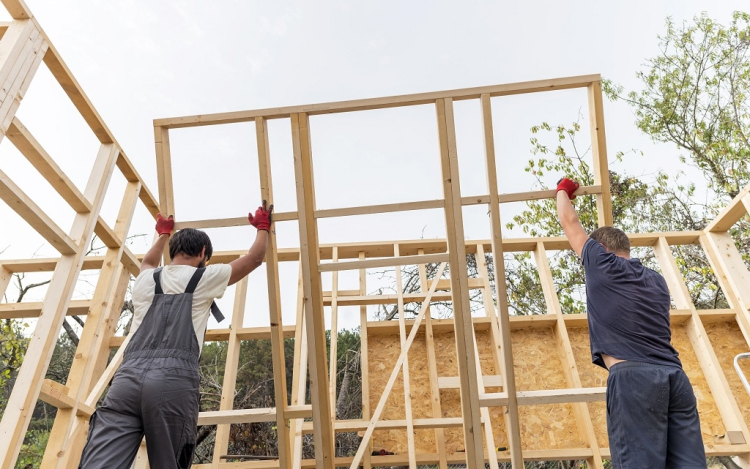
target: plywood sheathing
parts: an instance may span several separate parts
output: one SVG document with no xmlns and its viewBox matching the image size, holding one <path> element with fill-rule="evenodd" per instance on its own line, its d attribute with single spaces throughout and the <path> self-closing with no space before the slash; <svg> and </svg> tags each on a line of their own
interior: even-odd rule
<svg viewBox="0 0 750 469">
<path fill-rule="evenodd" d="M 591 357 L 589 337 L 587 328 L 577 327 L 568 329 L 571 345 L 579 372 L 582 386 L 587 387 L 599 387 L 606 386 L 608 376 L 608 372 L 604 369 L 591 363 Z M 609 444 L 606 425 L 606 406 L 605 402 L 593 402 L 588 404 L 589 411 L 591 416 L 597 442 L 601 448 L 609 447 Z"/>
<path fill-rule="evenodd" d="M 684 326 L 672 326 L 672 344 L 677 350 L 684 369 L 692 385 L 697 401 L 698 410 L 700 415 L 701 427 L 704 444 L 710 448 L 716 443 L 715 436 L 725 434 L 725 428 L 720 414 L 703 373 Z"/>
<path fill-rule="evenodd" d="M 561 389 L 566 387 L 559 357 L 556 353 L 553 328 L 513 329 L 511 336 L 513 348 L 517 387 L 519 391 Z M 524 450 L 541 450 L 583 448 L 587 447 L 576 426 L 573 404 L 525 406 L 520 407 L 521 436 Z M 726 432 L 715 402 L 683 326 L 673 326 L 673 342 L 696 394 L 705 444 L 710 448 L 717 444 L 717 438 Z M 706 326 L 731 386 L 746 419 L 750 419 L 750 399 L 734 372 L 732 361 L 735 355 L 748 350 L 737 324 L 717 323 Z M 419 334 L 409 353 L 414 418 L 433 418 L 429 401 L 429 381 L 424 334 Z M 391 365 L 400 352 L 398 335 L 371 335 L 369 350 L 370 368 L 370 395 L 379 396 L 391 370 Z M 607 371 L 591 363 L 588 332 L 584 326 L 568 329 L 583 387 L 606 386 Z M 450 332 L 435 332 L 438 376 L 457 376 L 454 334 Z M 406 451 L 405 430 L 383 430 L 375 432 L 373 439 L 375 449 L 384 448 L 403 455 Z M 588 403 L 598 444 L 605 448 L 609 446 L 606 430 L 606 407 L 604 402 Z M 487 376 L 495 373 L 488 331 L 476 331 L 482 372 Z M 404 419 L 403 398 L 403 382 L 398 380 L 382 418 L 388 420 Z M 442 389 L 440 394 L 443 417 L 461 417 L 460 394 L 457 389 Z M 497 447 L 508 445 L 502 415 L 504 408 L 491 408 L 491 417 Z M 417 453 L 430 453 L 436 451 L 434 432 L 430 430 L 417 430 L 415 434 Z M 451 453 L 462 450 L 463 437 L 461 427 L 445 429 L 446 452 Z M 486 392 L 500 392 L 498 388 L 488 388 Z"/>
<path fill-rule="evenodd" d="M 724 374 L 736 399 L 746 424 L 750 425 L 750 394 L 748 394 L 734 368 L 734 358 L 737 354 L 750 352 L 750 348 L 745 340 L 739 327 L 735 321 L 730 323 L 721 323 L 705 324 L 704 326 L 718 359 Z M 746 376 L 750 377 L 750 371 L 747 366 L 743 367 Z"/>
</svg>

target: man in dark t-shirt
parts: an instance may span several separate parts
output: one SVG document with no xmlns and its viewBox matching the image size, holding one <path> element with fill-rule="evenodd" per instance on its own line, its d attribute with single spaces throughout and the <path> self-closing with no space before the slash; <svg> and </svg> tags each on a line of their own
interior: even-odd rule
<svg viewBox="0 0 750 469">
<path fill-rule="evenodd" d="M 571 202 L 579 185 L 572 180 L 564 178 L 557 183 L 557 205 L 559 220 L 572 249 L 581 257 L 585 271 L 589 335 L 593 363 L 609 370 L 607 385 L 607 426 L 613 467 L 619 469 L 674 468 L 684 469 L 707 468 L 695 396 L 675 350 L 671 345 L 670 312 L 670 297 L 665 279 L 658 273 L 643 266 L 639 260 L 630 257 L 630 241 L 625 233 L 613 227 L 602 227 L 587 235 Z"/>
</svg>

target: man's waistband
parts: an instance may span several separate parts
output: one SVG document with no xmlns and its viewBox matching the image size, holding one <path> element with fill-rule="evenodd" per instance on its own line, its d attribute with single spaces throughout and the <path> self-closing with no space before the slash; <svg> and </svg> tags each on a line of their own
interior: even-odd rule
<svg viewBox="0 0 750 469">
<path fill-rule="evenodd" d="M 676 364 L 672 363 L 667 363 L 657 364 L 645 362 L 637 361 L 632 361 L 628 360 L 616 363 L 609 368 L 610 373 L 614 371 L 630 368 L 673 368 L 682 369 L 682 367 Z"/>
</svg>

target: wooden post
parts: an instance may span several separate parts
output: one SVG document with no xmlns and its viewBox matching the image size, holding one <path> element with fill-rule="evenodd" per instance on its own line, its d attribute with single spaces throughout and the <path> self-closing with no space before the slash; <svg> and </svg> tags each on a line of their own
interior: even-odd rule
<svg viewBox="0 0 750 469">
<path fill-rule="evenodd" d="M 729 303 L 736 313 L 736 320 L 749 346 L 750 344 L 750 274 L 733 240 L 728 232 L 712 232 L 707 229 L 700 239 L 701 244 L 712 267 L 722 289 Z"/>
<path fill-rule="evenodd" d="M 604 120 L 601 81 L 595 81 L 588 86 L 588 102 L 591 133 L 594 180 L 594 184 L 601 186 L 601 194 L 596 196 L 598 226 L 609 226 L 613 224 L 610 186 Z"/>
<path fill-rule="evenodd" d="M 237 375 L 241 348 L 241 341 L 237 335 L 237 331 L 242 328 L 243 324 L 246 302 L 248 283 L 247 276 L 236 283 L 233 312 L 230 326 L 230 336 L 228 340 L 227 355 L 223 380 L 220 406 L 220 410 L 229 410 L 233 409 Z M 222 462 L 221 456 L 227 453 L 228 449 L 230 430 L 230 424 L 217 425 L 212 464 L 217 469 Z"/>
<path fill-rule="evenodd" d="M 429 375 L 431 398 L 432 414 L 432 418 L 441 418 L 442 414 L 435 347 L 430 306 L 427 303 L 425 315 L 425 340 L 427 351 Z M 439 460 L 439 469 L 447 469 L 447 458 L 445 444 L 444 428 L 435 428 L 435 435 Z M 428 288 L 428 282 L 425 263 L 419 265 L 420 288 L 422 292 L 427 292 Z M 419 255 L 424 255 L 424 249 L 419 249 Z"/>
<path fill-rule="evenodd" d="M 505 421 L 511 456 L 511 462 L 514 469 L 522 469 L 524 464 L 521 446 L 520 429 L 511 340 L 505 269 L 502 239 L 502 228 L 499 210 L 499 202 L 497 174 L 490 94 L 483 94 L 480 99 L 481 102 L 487 183 L 489 194 L 489 208 L 491 228 L 491 241 L 495 282 L 497 298 L 497 316 L 499 320 L 499 343 L 502 353 L 501 372 L 503 383 L 503 389 L 508 395 L 507 411 L 505 415 Z M 489 282 L 488 276 L 484 276 Z"/>
<path fill-rule="evenodd" d="M 159 209 L 163 216 L 175 215 L 174 192 L 172 178 L 172 172 L 171 153 L 168 128 L 160 127 L 154 127 L 157 174 L 159 193 Z M 166 266 L 170 261 L 168 244 L 164 249 L 163 262 Z"/>
<path fill-rule="evenodd" d="M 368 336 L 367 325 L 367 305 L 360 305 L 360 361 L 362 389 L 362 420 L 369 420 L 371 416 L 370 411 L 369 378 Z M 359 269 L 359 294 L 364 297 L 367 294 L 366 281 L 366 269 Z M 366 450 L 362 461 L 363 465 L 363 469 L 371 469 L 371 455 L 372 441 L 366 445 Z M 365 252 L 358 252 L 358 258 L 361 262 L 365 260 Z"/>
<path fill-rule="evenodd" d="M 295 344 L 292 389 L 291 404 L 296 406 L 305 404 L 308 354 L 306 328 L 304 310 L 304 291 L 301 264 L 300 265 L 298 279 L 296 313 Z M 290 423 L 290 441 L 292 441 L 292 457 L 294 469 L 301 469 L 302 459 L 302 433 L 303 419 L 292 419 Z"/>
<path fill-rule="evenodd" d="M 555 327 L 555 333 L 557 341 L 557 350 L 560 356 L 564 374 L 569 388 L 581 388 L 582 386 L 577 366 L 560 305 L 545 248 L 542 243 L 537 243 L 537 247 L 534 253 L 540 279 L 549 314 L 555 315 L 557 320 Z M 591 468 L 604 469 L 601 454 L 594 430 L 587 402 L 574 403 L 574 410 L 579 431 L 582 438 L 587 442 L 593 453 L 586 461 Z"/>
<path fill-rule="evenodd" d="M 331 302 L 331 322 L 330 337 L 329 360 L 329 382 L 330 404 L 332 411 L 332 416 L 334 421 L 338 418 L 336 408 L 337 369 L 337 344 L 338 322 L 338 271 L 332 271 Z M 332 263 L 338 263 L 338 247 L 332 247 Z"/>
<path fill-rule="evenodd" d="M 464 432 L 467 467 L 477 469 L 484 469 L 484 462 L 481 431 L 478 384 L 474 378 L 477 373 L 474 349 L 474 333 L 470 310 L 466 256 L 459 177 L 453 114 L 453 104 L 451 99 L 440 99 L 436 101 L 441 160 L 450 269 L 451 291 L 454 317 L 458 367 L 460 382 L 462 411 L 464 420 Z"/>
<path fill-rule="evenodd" d="M 268 246 L 266 255 L 267 281 L 268 290 L 274 379 L 274 386 L 278 442 L 279 464 L 281 469 L 287 469 L 291 468 L 289 436 L 286 430 L 288 426 L 288 419 L 285 414 L 288 403 L 283 330 L 278 262 L 278 252 L 275 231 L 268 234 Z M 267 121 L 259 117 L 256 121 L 256 135 L 258 150 L 262 201 L 266 200 L 269 205 L 273 205 L 273 194 L 270 155 L 270 148 L 268 140 Z"/>
<path fill-rule="evenodd" d="M 416 456 L 414 436 L 414 429 L 411 394 L 411 386 L 409 368 L 408 353 L 404 360 L 402 374 L 404 386 L 404 398 L 406 425 L 407 448 L 409 464 L 409 469 L 416 469 Z M 400 347 L 404 347 L 406 340 L 405 312 L 404 308 L 403 285 L 401 266 L 397 266 L 395 271 L 396 277 L 396 287 L 398 299 L 397 301 L 400 342 Z M 394 243 L 394 257 L 399 257 L 399 245 Z"/>
<path fill-rule="evenodd" d="M 302 267 L 307 331 L 307 342 L 309 350 L 309 366 L 311 386 L 316 464 L 317 469 L 334 469 L 334 440 L 331 409 L 328 397 L 328 385 L 325 330 L 321 277 L 318 268 L 320 262 L 317 224 L 314 217 L 315 203 L 312 154 L 308 116 L 302 112 L 291 116 L 293 150 L 294 154 L 299 228 L 300 232 L 300 260 Z"/>
</svg>

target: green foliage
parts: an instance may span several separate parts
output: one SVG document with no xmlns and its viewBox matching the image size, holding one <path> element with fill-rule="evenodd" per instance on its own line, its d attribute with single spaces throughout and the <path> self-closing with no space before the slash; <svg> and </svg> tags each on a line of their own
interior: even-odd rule
<svg viewBox="0 0 750 469">
<path fill-rule="evenodd" d="M 610 98 L 627 100 L 634 108 L 637 127 L 656 141 L 674 143 L 679 149 L 687 152 L 682 161 L 702 169 L 710 188 L 718 196 L 716 203 L 722 206 L 750 181 L 750 174 L 747 163 L 750 152 L 748 137 L 750 130 L 750 104 L 747 99 L 750 88 L 750 59 L 747 54 L 750 43 L 750 14 L 735 11 L 729 26 L 720 25 L 705 14 L 695 17 L 693 23 L 676 25 L 669 17 L 666 22 L 667 33 L 659 38 L 660 54 L 646 62 L 647 70 L 636 73 L 643 85 L 643 89 L 625 94 L 623 88 L 607 81 L 604 88 Z"/>
<path fill-rule="evenodd" d="M 612 198 L 613 224 L 627 232 L 644 232 L 700 229 L 706 224 L 705 209 L 692 201 L 696 186 L 681 183 L 681 177 L 670 178 L 665 172 L 659 172 L 651 182 L 611 171 L 609 175 Z M 559 125 L 554 127 L 546 122 L 531 128 L 531 153 L 536 157 L 529 160 L 525 170 L 534 176 L 536 189 L 545 189 L 544 178 L 547 174 L 574 179 L 584 185 L 594 185 L 593 170 L 588 163 L 589 149 L 581 150 L 578 143 L 581 127 L 578 121 L 567 126 Z M 535 264 L 528 253 L 506 256 L 510 307 L 515 314 L 545 314 L 547 307 L 540 286 Z M 586 310 L 583 301 L 584 282 L 583 269 L 577 256 L 571 250 L 551 255 L 550 264 L 561 306 L 565 313 L 582 313 Z M 525 234 L 533 237 L 548 236 L 565 236 L 558 221 L 555 200 L 529 201 L 526 209 L 507 224 L 507 228 L 520 227 Z M 594 197 L 581 196 L 575 199 L 574 204 L 584 229 L 589 233 L 597 227 L 597 211 Z M 707 267 L 694 262 L 686 263 L 681 257 L 683 272 L 691 270 L 704 272 Z M 695 279 L 693 286 L 697 296 L 703 295 L 706 287 L 704 277 Z M 653 252 L 643 251 L 638 254 L 647 265 L 654 267 Z M 639 150 L 617 153 L 617 159 L 632 158 L 643 155 Z M 693 253 L 694 249 L 686 248 L 686 252 Z"/>
</svg>

